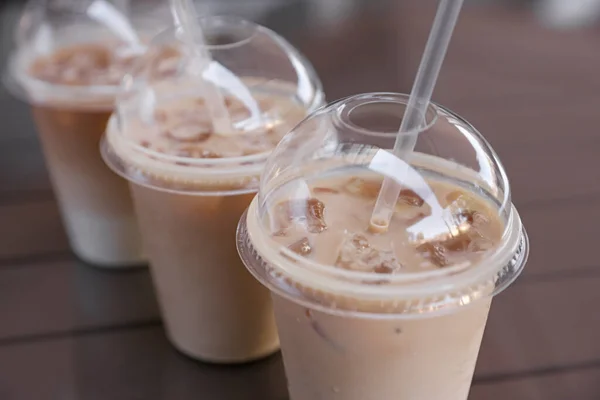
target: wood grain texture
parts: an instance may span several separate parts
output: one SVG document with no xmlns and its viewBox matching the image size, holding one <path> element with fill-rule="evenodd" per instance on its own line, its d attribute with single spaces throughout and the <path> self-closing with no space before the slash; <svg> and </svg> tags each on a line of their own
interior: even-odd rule
<svg viewBox="0 0 600 400">
<path fill-rule="evenodd" d="M 463 99 L 484 101 L 496 97 L 512 98 L 517 97 L 542 100 L 556 104 L 585 96 L 594 96 L 600 88 L 600 79 L 596 72 L 600 66 L 600 58 L 596 54 L 598 32 L 596 28 L 570 31 L 551 30 L 541 25 L 529 10 L 495 5 L 468 7 L 462 14 L 455 30 L 434 97 L 439 100 Z M 387 16 L 397 26 L 398 40 L 404 44 L 403 51 L 397 55 L 406 66 L 406 81 L 411 82 L 418 65 L 435 11 L 435 2 L 424 2 L 416 0 L 407 0 L 390 5 Z M 463 83 L 467 83 L 465 90 L 461 90 Z M 468 84 L 479 81 L 480 85 Z M 500 91 L 489 91 L 497 87 Z"/>
<path fill-rule="evenodd" d="M 142 327 L 124 331 L 106 332 L 10 346 L 0 346 L 0 398 L 7 400 L 35 399 L 40 400 L 74 399 L 99 400 L 154 400 L 176 399 L 181 400 L 207 399 L 222 400 L 283 400 L 287 399 L 285 381 L 280 355 L 276 355 L 262 361 L 242 366 L 216 366 L 195 362 L 174 351 L 165 338 L 161 327 Z"/>
<path fill-rule="evenodd" d="M 3 400 L 18 400 L 25 399 L 52 400 L 58 399 L 125 400 L 135 399 L 154 400 L 174 399 L 183 400 L 207 399 L 230 400 L 287 400 L 281 355 L 276 355 L 257 363 L 236 367 L 214 366 L 197 363 L 175 352 L 167 342 L 160 327 L 141 326 L 124 331 L 102 332 L 9 346 L 0 346 L 0 395 Z M 468 400 L 499 400 L 512 399 L 535 400 L 562 400 L 567 399 L 596 400 L 600 392 L 600 365 L 567 370 L 550 370 L 526 376 L 483 380 L 476 380 Z"/>
<path fill-rule="evenodd" d="M 86 332 L 94 329 L 132 325 L 144 322 L 159 323 L 159 314 L 148 270 L 141 268 L 116 272 L 106 271 L 86 265 L 74 259 L 58 261 L 47 261 L 41 260 L 35 264 L 0 267 L 0 344 L 23 339 L 31 340 L 40 337 Z"/>
<path fill-rule="evenodd" d="M 0 206 L 0 243 L 0 264 L 6 262 L 11 259 L 43 253 L 67 252 L 69 247 L 66 236 L 64 232 L 56 203 L 52 201 L 43 201 L 39 202 L 35 201 Z"/>
<path fill-rule="evenodd" d="M 36 136 L 29 136 L 2 140 L 0 137 L 0 205 L 3 203 L 5 198 L 16 192 L 39 191 L 50 191 L 50 182 L 46 171 L 41 149 Z"/>
<path fill-rule="evenodd" d="M 521 216 L 530 236 L 531 248 L 530 256 L 524 275 L 541 278 L 558 274 L 580 273 L 584 271 L 594 274 L 600 273 L 599 255 L 596 240 L 600 234 L 600 196 L 595 195 L 587 198 L 569 199 L 522 207 Z"/>
<path fill-rule="evenodd" d="M 510 373 L 514 374 L 547 368 L 600 361 L 600 314 L 596 311 L 600 302 L 600 274 L 588 274 L 584 276 L 567 277 L 559 280 L 525 281 L 515 284 L 494 300 L 483 341 L 476 374 L 479 378 Z"/>
<path fill-rule="evenodd" d="M 508 399 L 523 400 L 563 400 L 567 399 L 588 400 L 597 400 L 600 396 L 600 368 L 597 366 L 589 369 L 574 369 L 570 371 L 559 371 L 537 376 L 532 376 L 482 383 L 475 383 L 471 390 L 469 400 L 504 400 Z"/>
</svg>

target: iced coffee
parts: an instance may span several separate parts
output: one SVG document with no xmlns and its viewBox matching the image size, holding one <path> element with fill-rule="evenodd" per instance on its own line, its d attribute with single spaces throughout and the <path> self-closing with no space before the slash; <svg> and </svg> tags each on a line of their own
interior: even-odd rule
<svg viewBox="0 0 600 400">
<path fill-rule="evenodd" d="M 244 34 L 240 41 L 212 46 L 216 68 L 225 68 L 232 80 L 219 87 L 232 126 L 226 132 L 215 129 L 204 92 L 207 82 L 200 81 L 189 68 L 185 45 L 164 38 L 174 38 L 174 31 L 168 31 L 158 38 L 156 47 L 148 52 L 142 68 L 127 87 L 107 130 L 103 151 L 107 163 L 130 181 L 143 238 L 168 337 L 176 348 L 188 356 L 208 362 L 227 363 L 245 362 L 268 356 L 280 348 L 274 320 L 270 295 L 243 267 L 236 252 L 235 235 L 238 220 L 253 198 L 266 156 L 293 127 L 321 102 L 320 85 L 309 67 L 270 30 L 234 18 L 220 17 L 205 21 L 203 26 L 210 39 L 211 26 L 231 29 L 233 37 Z M 294 74 L 293 81 L 275 73 L 285 70 Z M 262 65 L 275 54 L 279 64 Z M 239 49 L 243 58 L 238 59 L 233 49 Z M 240 69 L 246 73 L 254 69 L 251 75 L 237 74 Z M 175 48 L 174 57 L 164 57 Z M 303 82 L 303 92 L 299 92 L 298 82 Z"/>
<path fill-rule="evenodd" d="M 527 242 L 518 215 L 510 203 L 508 183 L 493 153 L 470 126 L 442 108 L 432 107 L 430 124 L 420 133 L 424 140 L 408 161 L 396 158 L 388 149 L 369 144 L 375 139 L 381 141 L 390 131 L 371 131 L 351 116 L 365 106 L 371 109 L 378 103 L 388 109 L 394 102 L 401 111 L 407 99 L 401 95 L 373 94 L 351 97 L 320 110 L 299 125 L 273 153 L 268 164 L 277 174 L 265 170 L 260 192 L 239 224 L 238 247 L 243 260 L 255 277 L 271 289 L 291 400 L 328 399 L 391 399 L 463 400 L 467 398 L 492 298 L 519 274 L 527 254 Z M 376 230 L 370 222 L 384 176 L 394 180 L 402 186 L 388 231 Z M 451 161 L 439 153 L 435 144 L 455 135 L 461 138 Z M 492 174 L 488 164 L 470 167 L 479 161 L 496 163 L 497 175 Z M 289 143 L 294 143 L 294 158 L 290 159 Z"/>
<path fill-rule="evenodd" d="M 129 264 L 134 265 L 143 262 L 141 243 L 127 182 L 108 169 L 99 155 L 98 147 L 113 106 L 113 99 L 104 99 L 96 103 L 84 104 L 61 102 L 32 103 L 32 110 L 42 144 L 48 168 L 71 245 L 75 253 L 84 260 L 93 264 L 116 267 Z M 60 85 L 84 87 L 93 85 L 116 86 L 130 66 L 132 57 L 120 58 L 107 46 L 96 44 L 89 44 L 64 48 L 48 57 L 38 58 L 30 68 L 28 72 L 32 78 L 49 85 Z"/>
<path fill-rule="evenodd" d="M 141 241 L 127 183 L 107 168 L 100 156 L 98 149 L 100 139 L 105 130 L 121 80 L 142 50 L 141 45 L 126 41 L 107 26 L 89 17 L 96 2 L 59 3 L 50 1 L 26 7 L 17 34 L 17 48 L 11 56 L 7 79 L 10 88 L 31 105 L 51 180 L 72 249 L 82 259 L 97 266 L 118 267 L 143 263 Z M 119 13 L 116 8 L 107 6 L 110 12 Z M 83 7 L 79 11 L 72 7 Z"/>
</svg>

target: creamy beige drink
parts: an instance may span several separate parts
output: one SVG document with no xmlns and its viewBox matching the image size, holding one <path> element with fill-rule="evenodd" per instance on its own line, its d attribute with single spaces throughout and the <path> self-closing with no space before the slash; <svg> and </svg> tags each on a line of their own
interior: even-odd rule
<svg viewBox="0 0 600 400">
<path fill-rule="evenodd" d="M 131 183 L 132 190 L 146 248 L 168 335 L 174 345 L 185 354 L 207 361 L 218 362 L 244 362 L 263 357 L 280 349 L 269 294 L 243 267 L 235 249 L 235 231 L 240 217 L 254 196 L 247 184 L 258 181 L 260 154 L 272 150 L 279 141 L 306 113 L 304 108 L 290 102 L 287 98 L 267 95 L 258 97 L 264 115 L 272 115 L 269 125 L 241 135 L 222 135 L 212 132 L 208 112 L 201 97 L 180 99 L 159 107 L 154 114 L 156 126 L 151 126 L 132 116 L 126 130 L 121 131 L 127 142 L 113 128 L 107 131 L 107 143 L 123 161 L 147 179 L 147 184 Z M 247 118 L 246 111 L 237 102 L 227 99 L 231 116 L 236 120 Z M 219 161 L 238 160 L 224 175 L 219 174 Z M 136 142 L 145 153 L 138 153 L 127 148 Z M 152 159 L 152 152 L 177 159 Z"/>
<path fill-rule="evenodd" d="M 368 143 L 374 135 L 343 114 L 367 104 L 404 104 L 401 95 L 374 94 L 358 96 L 343 100 L 315 113 L 299 126 L 273 154 L 262 177 L 261 190 L 240 222 L 238 248 L 243 260 L 255 276 L 272 291 L 291 400 L 376 399 L 463 400 L 467 398 L 492 297 L 514 279 L 525 262 L 527 244 L 518 215 L 507 200 L 507 185 L 501 173 L 496 181 L 458 163 L 433 154 L 412 153 L 410 164 Z M 387 232 L 373 229 L 370 221 L 384 174 L 403 185 Z M 452 123 L 458 133 L 478 136 L 467 124 L 441 109 L 438 120 L 421 133 L 434 142 L 438 133 L 446 136 Z M 493 159 L 491 151 L 483 142 L 465 140 L 472 147 L 462 155 L 480 154 L 475 160 Z M 353 142 L 343 142 L 349 135 Z"/>
<path fill-rule="evenodd" d="M 14 94 L 30 104 L 45 156 L 47 167 L 72 249 L 78 257 L 94 265 L 115 268 L 145 263 L 139 232 L 127 183 L 104 165 L 98 150 L 100 139 L 103 134 L 122 80 L 144 48 L 138 35 L 151 34 L 164 16 L 149 13 L 156 10 L 151 1 L 128 1 L 126 11 L 122 2 L 81 0 L 77 1 L 32 1 L 25 7 L 15 33 L 16 46 L 10 57 L 4 83 Z M 135 13 L 135 22 L 129 17 Z"/>
<path fill-rule="evenodd" d="M 351 400 L 368 398 L 387 399 L 464 399 L 467 395 L 489 309 L 489 299 L 457 313 L 424 320 L 407 321 L 389 320 L 364 320 L 334 316 L 296 304 L 280 296 L 273 296 L 293 399 L 340 398 Z M 274 241 L 308 259 L 345 270 L 376 274 L 376 279 L 363 284 L 386 285 L 390 276 L 437 270 L 459 262 L 476 263 L 485 252 L 499 244 L 504 224 L 490 205 L 457 187 L 430 182 L 439 202 L 455 208 L 464 230 L 454 237 L 431 241 L 412 240 L 407 233 L 408 228 L 431 215 L 431 208 L 412 190 L 403 190 L 392 221 L 396 230 L 383 234 L 369 231 L 369 222 L 381 181 L 362 177 L 352 176 L 314 182 L 310 187 L 311 196 L 307 201 L 294 199 L 285 200 L 275 206 L 280 210 L 276 221 L 271 221 Z M 338 308 L 359 311 L 390 313 L 403 309 L 407 304 L 399 300 L 384 302 L 360 301 L 314 290 L 299 283 L 296 288 L 324 304 L 335 303 Z M 394 378 L 387 384 L 377 384 L 384 373 Z M 352 378 L 358 375 L 368 380 L 372 374 L 373 384 Z M 342 370 L 338 366 L 346 363 L 353 366 Z"/>
<path fill-rule="evenodd" d="M 296 199 L 285 199 L 275 205 L 275 212 L 269 215 L 269 222 L 276 242 L 301 255 L 306 256 L 322 264 L 331 265 L 346 270 L 380 274 L 384 277 L 389 274 L 424 272 L 462 263 L 475 264 L 486 251 L 495 247 L 500 241 L 504 226 L 491 204 L 486 204 L 485 200 L 454 185 L 432 181 L 428 183 L 437 204 L 449 210 L 457 227 L 454 235 L 448 238 L 443 234 L 433 240 L 410 236 L 410 229 L 415 225 L 426 222 L 426 218 L 432 218 L 432 207 L 419 195 L 409 188 L 401 191 L 392 219 L 395 229 L 385 232 L 373 232 L 369 223 L 375 201 L 381 187 L 381 179 L 357 174 L 326 179 L 314 180 L 308 188 L 313 197 Z"/>
<path fill-rule="evenodd" d="M 215 130 L 204 93 L 206 83 L 186 67 L 185 47 L 179 44 L 181 54 L 176 60 L 156 59 L 150 50 L 143 70 L 127 88 L 108 127 L 103 149 L 107 163 L 130 181 L 144 241 L 168 336 L 175 347 L 189 356 L 209 362 L 236 363 L 254 360 L 271 354 L 280 348 L 269 292 L 251 277 L 240 261 L 234 245 L 237 221 L 252 200 L 265 159 L 286 133 L 320 102 L 318 83 L 302 69 L 296 71 L 309 90 L 299 95 L 297 83 L 267 76 L 234 76 L 233 83 L 239 92 L 222 91 L 231 127 L 225 131 Z M 272 42 L 272 31 L 243 22 L 252 34 L 232 48 L 259 40 L 260 46 Z M 234 59 L 236 65 L 261 65 L 262 59 Z M 239 20 L 224 19 L 218 26 L 239 26 Z M 241 54 L 249 58 L 255 50 L 244 50 Z M 275 48 L 287 61 L 290 56 Z M 159 45 L 155 54 L 165 53 Z M 234 64 L 225 67 L 235 71 Z"/>
<path fill-rule="evenodd" d="M 108 169 L 100 157 L 98 146 L 113 107 L 114 96 L 95 96 L 91 93 L 85 100 L 65 97 L 47 98 L 39 102 L 35 101 L 35 84 L 55 87 L 57 91 L 82 90 L 96 86 L 112 87 L 116 88 L 133 61 L 131 56 L 119 56 L 113 48 L 101 43 L 90 43 L 62 48 L 48 56 L 36 58 L 27 70 L 27 78 L 32 90 L 32 109 L 43 147 L 47 165 L 73 251 L 82 259 L 96 265 L 116 267 L 131 264 L 137 264 L 143 261 L 141 243 L 127 182 Z"/>
</svg>

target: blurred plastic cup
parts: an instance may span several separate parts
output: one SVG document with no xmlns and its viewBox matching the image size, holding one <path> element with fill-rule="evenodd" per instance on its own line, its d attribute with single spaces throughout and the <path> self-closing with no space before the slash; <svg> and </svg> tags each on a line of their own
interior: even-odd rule
<svg viewBox="0 0 600 400">
<path fill-rule="evenodd" d="M 155 38 L 147 53 L 125 82 L 123 95 L 109 124 L 102 149 L 107 164 L 130 181 L 144 241 L 168 336 L 176 348 L 189 356 L 210 362 L 229 363 L 243 362 L 265 357 L 280 348 L 269 293 L 254 280 L 241 263 L 235 248 L 235 235 L 237 222 L 255 194 L 265 159 L 283 136 L 310 112 L 322 103 L 321 85 L 309 63 L 281 37 L 264 27 L 232 17 L 208 17 L 198 19 L 213 59 L 199 76 L 194 51 L 187 46 L 180 28 L 169 29 Z M 203 89 L 209 81 L 224 96 L 233 131 L 222 132 L 214 130 Z"/>
<path fill-rule="evenodd" d="M 528 254 L 528 241 L 518 214 L 511 202 L 508 180 L 497 156 L 479 133 L 463 119 L 442 107 L 430 105 L 414 151 L 403 161 L 392 152 L 399 125 L 406 108 L 408 96 L 389 93 L 374 93 L 348 97 L 316 111 L 290 132 L 268 158 L 258 194 L 242 218 L 238 230 L 238 252 L 250 272 L 272 292 L 291 400 L 327 400 L 400 399 L 463 400 L 467 398 L 492 297 L 510 284 L 521 272 Z M 402 186 L 387 232 L 373 232 L 369 229 L 371 215 L 384 177 Z"/>
<path fill-rule="evenodd" d="M 29 1 L 21 17 L 16 34 L 16 47 L 10 57 L 5 83 L 14 94 L 31 105 L 53 186 L 73 251 L 82 259 L 97 266 L 116 267 L 139 264 L 144 261 L 140 238 L 127 183 L 107 168 L 100 157 L 98 145 L 112 110 L 121 79 L 134 61 L 145 50 L 140 38 L 152 34 L 161 20 L 160 13 L 149 15 L 157 10 L 143 1 L 130 1 L 128 10 L 121 10 L 108 1 L 50 1 Z"/>
</svg>

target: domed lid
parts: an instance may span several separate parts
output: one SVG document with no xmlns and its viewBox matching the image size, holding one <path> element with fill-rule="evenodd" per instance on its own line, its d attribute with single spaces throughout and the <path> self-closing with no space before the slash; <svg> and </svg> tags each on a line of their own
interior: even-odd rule
<svg viewBox="0 0 600 400">
<path fill-rule="evenodd" d="M 418 135 L 414 152 L 398 158 L 392 151 L 408 98 L 401 94 L 375 93 L 354 96 L 338 101 L 313 113 L 285 137 L 269 158 L 261 178 L 259 194 L 240 229 L 240 252 L 251 270 L 265 283 L 289 296 L 291 292 L 304 300 L 333 302 L 338 309 L 386 312 L 421 312 L 464 303 L 499 292 L 517 276 L 525 261 L 524 237 L 518 216 L 511 203 L 509 184 L 503 167 L 488 143 L 470 124 L 448 110 L 432 104 L 420 130 L 404 135 Z M 370 222 L 382 184 L 399 186 L 400 193 L 393 205 L 391 222 L 387 231 Z"/>
<path fill-rule="evenodd" d="M 155 1 L 135 0 L 124 2 L 112 2 L 108 0 L 30 0 L 20 18 L 15 35 L 15 44 L 4 79 L 7 86 L 16 96 L 33 103 L 51 103 L 55 106 L 64 105 L 79 108 L 111 108 L 123 77 L 132 66 L 135 59 L 144 52 L 148 38 L 157 33 L 157 28 L 169 21 L 165 7 L 159 7 Z"/>
<path fill-rule="evenodd" d="M 269 29 L 235 17 L 216 16 L 199 18 L 211 59 L 206 62 L 199 62 L 195 49 L 185 43 L 181 28 L 171 28 L 155 37 L 146 54 L 136 63 L 132 72 L 124 81 L 123 92 L 117 102 L 117 111 L 107 130 L 107 151 L 113 155 L 108 157 L 109 161 L 119 173 L 138 183 L 166 190 L 209 194 L 256 191 L 260 172 L 268 155 L 284 135 L 309 113 L 320 106 L 323 100 L 321 84 L 309 63 L 285 40 Z M 216 125 L 211 113 L 212 99 L 207 93 L 214 90 L 225 109 L 229 122 L 225 127 Z"/>
</svg>

